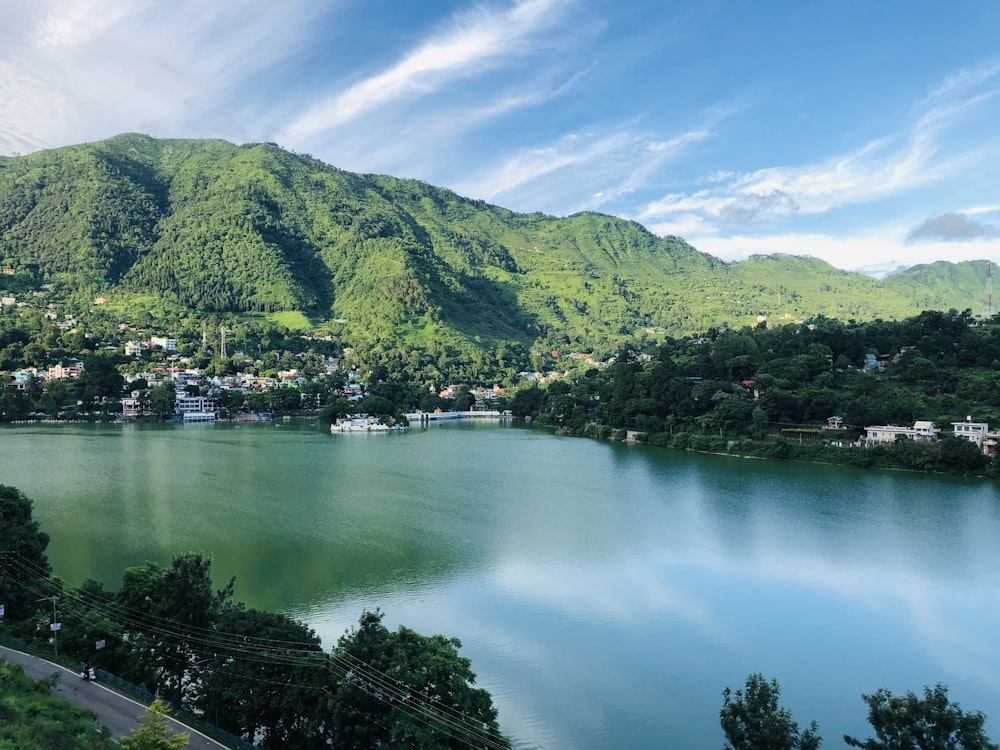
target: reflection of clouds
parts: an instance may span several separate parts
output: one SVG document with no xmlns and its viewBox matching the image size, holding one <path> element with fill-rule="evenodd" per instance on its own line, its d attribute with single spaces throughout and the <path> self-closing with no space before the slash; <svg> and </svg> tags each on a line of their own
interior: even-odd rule
<svg viewBox="0 0 1000 750">
<path fill-rule="evenodd" d="M 588 566 L 551 564 L 542 566 L 525 562 L 510 562 L 502 564 L 495 573 L 495 584 L 514 599 L 532 601 L 558 610 L 570 620 L 590 621 L 597 624 L 614 623 L 626 629 L 643 626 L 667 615 L 713 635 L 715 641 L 730 640 L 704 601 L 704 594 L 688 592 L 679 583 L 691 579 L 691 571 L 687 564 L 661 552 L 653 558 L 629 558 L 602 561 L 600 565 Z"/>
<path fill-rule="evenodd" d="M 737 685 L 748 671 L 761 670 L 782 680 L 795 715 L 817 719 L 825 733 L 865 731 L 859 694 L 886 685 L 900 691 L 943 680 L 966 707 L 987 710 L 1000 698 L 1000 656 L 993 646 L 1000 627 L 1000 605 L 995 594 L 1000 576 L 1000 513 L 991 486 L 964 485 L 959 488 L 924 479 L 852 473 L 852 494 L 843 495 L 843 471 L 745 464 L 707 459 L 704 465 L 659 465 L 647 455 L 615 451 L 612 465 L 596 459 L 588 490 L 576 476 L 561 476 L 558 498 L 528 460 L 522 466 L 522 490 L 490 511 L 495 527 L 483 569 L 465 569 L 417 591 L 391 585 L 371 597 L 387 614 L 387 625 L 458 636 L 482 686 L 492 692 L 506 732 L 546 748 L 618 746 L 669 735 L 668 746 L 704 746 L 714 734 L 721 687 Z M 340 619 L 333 632 L 318 631 L 330 644 L 367 604 L 360 598 L 315 612 L 310 618 Z"/>
</svg>

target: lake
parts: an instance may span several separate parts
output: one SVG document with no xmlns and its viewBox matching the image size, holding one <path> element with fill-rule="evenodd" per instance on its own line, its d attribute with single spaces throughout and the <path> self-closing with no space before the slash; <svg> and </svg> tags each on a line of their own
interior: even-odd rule
<svg viewBox="0 0 1000 750">
<path fill-rule="evenodd" d="M 885 686 L 898 693 L 942 681 L 964 708 L 985 711 L 990 737 L 1000 740 L 1000 495 L 994 482 L 712 456 L 556 436 L 517 425 L 454 423 L 400 435 L 330 434 L 308 422 L 241 425 L 18 426 L 1 429 L 0 483 L 16 486 L 33 499 L 35 516 L 51 537 L 48 553 L 57 575 L 74 584 L 92 576 L 117 590 L 125 567 L 187 551 L 211 553 L 217 582 L 237 576 L 236 598 L 251 606 L 285 612 L 312 625 L 329 648 L 366 608 L 384 610 L 386 625 L 459 637 L 481 685 L 492 692 L 503 729 L 518 747 L 558 750 L 722 747 L 718 717 L 723 687 L 739 687 L 754 670 L 781 681 L 782 701 L 802 727 L 815 718 L 828 747 L 840 747 L 843 733 L 869 737 L 863 694 Z"/>
</svg>

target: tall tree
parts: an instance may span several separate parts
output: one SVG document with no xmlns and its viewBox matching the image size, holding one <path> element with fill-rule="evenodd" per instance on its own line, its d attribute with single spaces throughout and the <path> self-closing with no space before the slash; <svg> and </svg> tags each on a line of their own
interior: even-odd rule
<svg viewBox="0 0 1000 750">
<path fill-rule="evenodd" d="M 115 359 L 109 356 L 101 355 L 93 355 L 84 360 L 84 370 L 80 377 L 83 399 L 87 402 L 91 402 L 101 399 L 116 399 L 120 398 L 125 379 L 118 370 Z"/>
<path fill-rule="evenodd" d="M 242 605 L 227 603 L 216 621 L 219 647 L 204 667 L 198 705 L 200 712 L 211 722 L 265 750 L 323 747 L 325 740 L 322 730 L 327 684 L 325 664 L 319 638 L 306 626 L 284 615 L 245 609 Z"/>
<path fill-rule="evenodd" d="M 500 734 L 496 711 L 488 691 L 473 687 L 475 679 L 469 660 L 458 655 L 459 640 L 438 635 L 426 638 L 403 626 L 393 633 L 382 625 L 382 613 L 365 611 L 360 618 L 360 626 L 340 637 L 331 662 L 341 674 L 332 692 L 330 706 L 333 728 L 332 747 L 347 749 L 378 747 L 421 750 L 454 750 L 470 748 L 510 748 L 509 741 Z"/>
<path fill-rule="evenodd" d="M 922 699 L 910 691 L 898 697 L 883 687 L 874 694 L 862 696 L 869 709 L 868 719 L 877 736 L 863 741 L 845 734 L 844 740 L 849 746 L 871 750 L 1000 750 L 1000 746 L 991 742 L 983 730 L 986 717 L 980 712 L 964 712 L 959 705 L 949 700 L 947 687 L 939 683 L 933 688 L 925 687 Z"/>
<path fill-rule="evenodd" d="M 720 723 L 727 740 L 725 750 L 816 750 L 822 743 L 816 723 L 812 722 L 809 728 L 801 732 L 789 711 L 779 705 L 780 687 L 776 678 L 769 681 L 761 674 L 755 673 L 747 677 L 745 688 L 732 691 L 727 687 L 723 692 L 724 704 L 720 712 Z"/>
<path fill-rule="evenodd" d="M 43 591 L 52 570 L 45 553 L 49 537 L 32 517 L 32 501 L 16 488 L 0 484 L 0 589 L 0 603 L 5 605 L 5 618 L 20 622 L 31 616 L 37 608 L 37 600 L 47 589 Z"/>
</svg>

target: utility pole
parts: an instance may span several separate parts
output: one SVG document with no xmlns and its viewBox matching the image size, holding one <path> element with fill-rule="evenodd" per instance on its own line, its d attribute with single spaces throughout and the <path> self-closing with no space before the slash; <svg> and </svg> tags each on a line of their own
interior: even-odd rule
<svg viewBox="0 0 1000 750">
<path fill-rule="evenodd" d="M 56 607 L 57 606 L 58 596 L 53 595 L 49 597 L 44 597 L 36 601 L 42 601 L 51 600 L 53 609 L 52 622 L 50 625 L 50 629 L 53 635 L 54 651 L 54 658 L 58 660 L 58 635 L 61 625 L 57 620 Z"/>
<path fill-rule="evenodd" d="M 992 281 L 991 262 L 987 260 L 986 269 L 986 278 L 985 282 L 986 300 L 986 306 L 982 317 L 987 320 L 991 319 L 995 313 L 993 302 L 993 294 Z"/>
</svg>

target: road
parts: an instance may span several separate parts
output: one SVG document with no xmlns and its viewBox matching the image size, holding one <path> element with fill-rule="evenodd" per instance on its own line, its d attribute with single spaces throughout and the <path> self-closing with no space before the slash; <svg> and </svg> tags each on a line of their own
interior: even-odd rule
<svg viewBox="0 0 1000 750">
<path fill-rule="evenodd" d="M 65 698 L 74 704 L 92 711 L 98 716 L 101 723 L 109 729 L 115 738 L 127 736 L 135 729 L 141 727 L 139 719 L 145 715 L 145 705 L 124 696 L 104 686 L 99 682 L 84 681 L 80 675 L 49 661 L 0 646 L 0 657 L 3 661 L 22 665 L 26 674 L 36 680 L 51 675 L 55 672 L 61 674 L 52 694 Z M 175 733 L 188 733 L 190 738 L 188 747 L 194 750 L 228 750 L 226 747 L 194 729 L 168 717 L 170 730 Z"/>
</svg>

